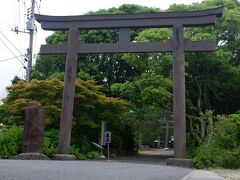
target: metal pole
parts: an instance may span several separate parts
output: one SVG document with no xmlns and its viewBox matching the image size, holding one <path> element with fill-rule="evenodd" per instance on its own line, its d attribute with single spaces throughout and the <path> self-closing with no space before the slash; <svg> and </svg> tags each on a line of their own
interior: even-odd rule
<svg viewBox="0 0 240 180">
<path fill-rule="evenodd" d="M 139 137 L 139 149 L 141 149 L 142 145 L 142 134 L 140 132 Z"/>
<path fill-rule="evenodd" d="M 28 22 L 29 23 L 31 24 L 29 28 L 28 27 L 29 33 L 29 48 L 27 53 L 28 57 L 27 72 L 26 77 L 26 81 L 29 82 L 30 82 L 31 78 L 32 66 L 32 60 L 33 44 L 33 39 L 34 29 L 34 25 L 35 17 L 34 19 L 35 4 L 35 0 L 32 0 L 31 3 L 32 4 L 31 7 L 31 11 L 30 18 Z"/>
<path fill-rule="evenodd" d="M 185 77 L 184 56 L 184 30 L 183 25 L 179 24 L 173 26 L 173 41 L 174 45 L 173 50 L 173 102 L 174 134 L 174 157 L 179 158 L 185 158 L 186 156 L 186 125 L 185 104 Z"/>
<path fill-rule="evenodd" d="M 167 121 L 166 125 L 166 129 L 165 140 L 165 148 L 168 148 L 168 143 L 169 129 L 169 123 Z"/>
<path fill-rule="evenodd" d="M 107 143 L 107 147 L 108 155 L 108 160 L 110 160 L 109 155 L 109 143 Z"/>
<path fill-rule="evenodd" d="M 66 59 L 65 75 L 64 84 L 63 100 L 62 104 L 62 108 L 60 126 L 59 142 L 58 153 L 61 154 L 69 154 L 70 142 L 71 138 L 72 118 L 74 102 L 75 86 L 76 73 L 77 69 L 77 64 L 78 56 L 77 51 L 79 43 L 79 32 L 78 28 L 72 28 L 69 30 L 68 41 L 68 51 Z"/>
</svg>

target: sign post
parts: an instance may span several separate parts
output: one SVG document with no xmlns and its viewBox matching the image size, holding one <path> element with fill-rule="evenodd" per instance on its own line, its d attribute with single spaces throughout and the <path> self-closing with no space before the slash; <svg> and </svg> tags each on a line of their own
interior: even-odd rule
<svg viewBox="0 0 240 180">
<path fill-rule="evenodd" d="M 105 134 L 107 146 L 107 152 L 108 156 L 107 154 L 108 160 L 110 160 L 109 156 L 110 152 L 109 149 L 109 145 L 111 142 L 111 132 L 109 131 L 108 130 Z"/>
</svg>

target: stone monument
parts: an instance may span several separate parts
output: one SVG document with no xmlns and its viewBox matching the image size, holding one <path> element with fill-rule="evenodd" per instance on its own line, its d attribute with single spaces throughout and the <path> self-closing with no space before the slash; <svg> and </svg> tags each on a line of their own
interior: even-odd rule
<svg viewBox="0 0 240 180">
<path fill-rule="evenodd" d="M 35 160 L 48 160 L 49 158 L 42 153 L 43 151 L 44 134 L 45 114 L 44 108 L 40 105 L 38 104 L 34 104 L 29 106 L 25 109 L 25 115 L 24 128 L 22 146 L 22 153 L 18 155 L 11 157 L 11 159 Z"/>
</svg>

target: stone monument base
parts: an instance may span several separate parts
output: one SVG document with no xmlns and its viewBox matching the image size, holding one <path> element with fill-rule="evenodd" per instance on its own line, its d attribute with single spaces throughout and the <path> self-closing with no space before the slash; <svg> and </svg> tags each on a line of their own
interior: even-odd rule
<svg viewBox="0 0 240 180">
<path fill-rule="evenodd" d="M 53 160 L 76 160 L 76 157 L 74 155 L 64 154 L 55 154 L 50 158 Z"/>
<path fill-rule="evenodd" d="M 168 158 L 166 164 L 170 166 L 177 166 L 191 168 L 193 167 L 193 163 L 191 159 L 179 158 Z"/>
<path fill-rule="evenodd" d="M 50 160 L 50 158 L 43 154 L 39 153 L 22 153 L 14 156 L 10 156 L 9 159 L 13 159 L 24 160 Z"/>
</svg>

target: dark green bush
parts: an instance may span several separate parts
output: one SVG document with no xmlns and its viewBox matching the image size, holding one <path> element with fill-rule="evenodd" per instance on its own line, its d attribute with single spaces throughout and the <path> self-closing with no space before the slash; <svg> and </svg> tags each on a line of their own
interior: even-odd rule
<svg viewBox="0 0 240 180">
<path fill-rule="evenodd" d="M 70 154 L 74 155 L 77 159 L 81 160 L 90 159 L 95 159 L 99 157 L 100 156 L 98 152 L 92 151 L 88 140 L 86 136 L 76 137 L 73 136 L 71 145 L 72 144 L 70 148 Z M 59 130 L 55 129 L 50 129 L 45 132 L 44 143 L 44 153 L 48 156 L 52 156 L 52 155 L 57 153 L 58 143 Z"/>
<path fill-rule="evenodd" d="M 89 138 L 85 135 L 83 135 L 79 133 L 79 135 L 76 134 L 76 132 L 74 133 L 72 133 L 71 143 L 73 146 L 74 147 L 80 150 L 78 151 L 82 153 L 86 153 L 90 151 L 91 151 L 90 142 L 88 139 Z"/>
<path fill-rule="evenodd" d="M 219 155 L 216 159 L 216 164 L 222 167 L 227 168 L 239 168 L 240 166 L 240 156 L 239 152 L 235 151 L 231 152 L 232 151 L 223 150 L 221 151 L 222 155 L 223 156 Z"/>
<path fill-rule="evenodd" d="M 187 156 L 188 158 L 192 158 L 196 156 L 198 147 L 200 146 L 201 142 L 201 140 L 199 136 L 199 127 L 196 123 L 195 125 L 194 123 L 193 132 L 188 132 L 186 137 L 187 141 Z"/>
<path fill-rule="evenodd" d="M 23 126 L 12 126 L 2 132 L 0 132 L 0 158 L 7 158 L 14 155 L 21 153 L 22 149 Z M 94 151 L 92 151 L 89 142 L 85 136 L 73 139 L 73 144 L 70 148 L 70 154 L 75 155 L 78 159 L 82 160 L 87 159 L 95 159 L 100 157 L 100 152 Z M 55 129 L 49 129 L 45 131 L 45 132 L 43 148 L 43 153 L 47 155 L 48 156 L 52 156 L 52 155 L 57 153 L 58 143 L 59 130 Z"/>
<path fill-rule="evenodd" d="M 70 154 L 74 155 L 77 159 L 81 160 L 90 159 L 95 159 L 100 158 L 101 155 L 100 152 L 94 151 L 85 152 L 81 152 L 80 148 L 78 148 L 74 145 L 73 144 L 70 148 Z"/>
<path fill-rule="evenodd" d="M 86 156 L 90 159 L 96 159 L 100 158 L 101 155 L 100 152 L 96 151 L 91 151 L 87 153 Z"/>
<path fill-rule="evenodd" d="M 0 158 L 7 158 L 10 156 L 12 156 L 21 153 L 22 147 L 23 127 L 21 126 L 12 126 L 0 133 Z M 43 151 L 47 156 L 49 156 L 56 153 L 57 152 L 58 134 L 58 130 L 52 129 L 47 131 L 46 131 L 44 140 Z"/>
<path fill-rule="evenodd" d="M 58 137 L 59 131 L 56 129 L 50 129 L 45 132 L 44 140 L 43 149 L 43 153 L 47 155 L 48 156 L 50 156 L 57 153 L 58 141 Z"/>
<path fill-rule="evenodd" d="M 223 116 L 219 116 L 217 121 L 212 130 L 208 135 L 205 141 L 198 150 L 197 156 L 194 159 L 194 163 L 196 168 L 202 168 L 206 167 L 215 166 L 227 168 L 240 168 L 240 114 L 231 114 L 233 115 Z"/>
<path fill-rule="evenodd" d="M 2 132 L 0 132 L 0 158 L 7 158 L 10 156 L 15 155 L 21 152 L 22 147 L 21 145 L 23 133 L 23 128 L 20 126 L 13 126 L 6 129 Z"/>
<path fill-rule="evenodd" d="M 87 157 L 85 153 L 81 153 L 79 148 L 78 148 L 73 145 L 70 147 L 70 154 L 74 155 L 77 159 L 82 160 L 88 159 L 87 158 Z"/>
</svg>

